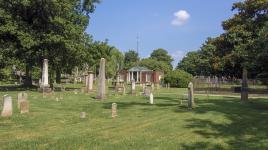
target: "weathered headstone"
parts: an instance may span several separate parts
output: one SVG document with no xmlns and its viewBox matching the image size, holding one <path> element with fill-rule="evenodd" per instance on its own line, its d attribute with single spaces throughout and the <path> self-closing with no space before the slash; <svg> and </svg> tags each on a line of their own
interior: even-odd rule
<svg viewBox="0 0 268 150">
<path fill-rule="evenodd" d="M 88 78 L 87 83 L 88 81 L 87 86 L 87 92 L 92 92 L 93 90 L 94 74 L 91 72 L 89 72 Z"/>
<path fill-rule="evenodd" d="M 152 91 L 154 91 L 154 83 L 152 83 L 151 86 Z"/>
<path fill-rule="evenodd" d="M 95 98 L 102 100 L 106 98 L 106 85 L 105 70 L 105 59 L 103 58 L 101 58 L 100 63 L 99 74 L 98 81 L 99 79 L 98 84 L 97 97 Z"/>
<path fill-rule="evenodd" d="M 123 95 L 126 95 L 126 88 L 124 84 L 123 85 Z"/>
<path fill-rule="evenodd" d="M 136 95 L 136 85 L 135 80 L 132 80 L 131 85 L 131 93 L 132 95 Z"/>
<path fill-rule="evenodd" d="M 50 92 L 51 92 L 51 89 L 49 84 L 48 73 L 48 59 L 44 59 L 43 62 L 42 77 L 40 89 L 39 91 L 42 92 L 47 92 L 45 93 Z"/>
<path fill-rule="evenodd" d="M 13 111 L 12 102 L 12 97 L 7 95 L 4 95 L 3 98 L 3 108 L 1 114 L 2 117 L 7 117 L 12 116 Z"/>
<path fill-rule="evenodd" d="M 82 119 L 86 118 L 86 112 L 81 112 L 80 115 L 81 120 Z"/>
<path fill-rule="evenodd" d="M 150 93 L 150 104 L 154 104 L 154 98 L 153 93 Z"/>
<path fill-rule="evenodd" d="M 241 101 L 243 102 L 247 102 L 248 100 L 248 84 L 247 79 L 248 81 L 247 75 L 248 73 L 246 68 L 243 68 L 243 75 L 242 80 L 241 95 Z"/>
<path fill-rule="evenodd" d="M 27 93 L 23 92 L 19 92 L 21 93 L 18 93 L 17 100 L 17 106 L 19 110 L 20 108 L 20 102 L 23 101 L 27 101 L 28 97 Z"/>
<path fill-rule="evenodd" d="M 191 81 L 188 86 L 188 108 L 191 109 L 193 108 L 194 102 L 194 96 L 193 85 Z"/>
<path fill-rule="evenodd" d="M 112 105 L 112 118 L 118 117 L 117 116 L 117 105 L 118 104 L 114 103 Z"/>
<path fill-rule="evenodd" d="M 151 92 L 150 88 L 146 87 L 145 86 L 144 92 L 144 96 L 149 97 L 151 93 Z"/>
<path fill-rule="evenodd" d="M 21 101 L 20 104 L 20 113 L 23 114 L 24 113 L 28 113 L 29 111 L 29 102 L 27 101 Z"/>
</svg>

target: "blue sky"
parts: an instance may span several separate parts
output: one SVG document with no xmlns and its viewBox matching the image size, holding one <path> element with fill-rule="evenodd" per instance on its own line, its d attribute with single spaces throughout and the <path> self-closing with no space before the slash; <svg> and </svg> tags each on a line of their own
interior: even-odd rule
<svg viewBox="0 0 268 150">
<path fill-rule="evenodd" d="M 140 38 L 140 47 L 139 53 L 142 58 L 149 56 L 154 49 L 161 48 L 166 49 L 175 60 L 172 64 L 176 65 L 185 55 L 189 51 L 197 50 L 208 37 L 214 37 L 224 32 L 222 31 L 221 22 L 229 18 L 235 13 L 231 11 L 233 2 L 234 3 L 242 0 L 103 0 L 100 4 L 97 5 L 96 10 L 91 16 L 90 24 L 88 27 L 87 32 L 94 36 L 94 40 L 103 40 L 108 39 L 110 45 L 114 46 L 123 52 L 133 49 L 136 50 L 137 36 L 138 34 Z"/>
</svg>

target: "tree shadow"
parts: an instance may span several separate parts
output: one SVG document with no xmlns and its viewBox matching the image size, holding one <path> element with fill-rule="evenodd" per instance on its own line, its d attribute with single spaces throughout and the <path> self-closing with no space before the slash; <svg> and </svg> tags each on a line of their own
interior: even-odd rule
<svg viewBox="0 0 268 150">
<path fill-rule="evenodd" d="M 209 118 L 205 119 L 197 118 L 193 118 L 186 120 L 187 124 L 185 128 L 191 129 L 196 134 L 200 135 L 205 138 L 220 139 L 226 139 L 225 143 L 229 144 L 228 145 L 228 149 L 268 149 L 268 101 L 264 99 L 258 99 L 251 101 L 248 103 L 241 103 L 239 99 L 235 98 L 226 97 L 222 100 L 218 99 L 200 100 L 197 108 L 192 110 L 192 113 L 198 114 L 215 113 L 223 114 L 225 120 L 219 120 L 219 118 Z M 213 143 L 207 142 L 205 143 L 201 143 L 202 147 L 201 149 L 224 149 L 219 147 Z M 199 141 L 193 145 L 184 145 L 184 149 L 199 149 Z"/>
<path fill-rule="evenodd" d="M 36 86 L 26 87 L 28 86 L 18 85 L 10 85 L 8 86 L 0 86 L 0 90 L 1 92 L 14 91 L 37 91 L 37 87 Z"/>
</svg>

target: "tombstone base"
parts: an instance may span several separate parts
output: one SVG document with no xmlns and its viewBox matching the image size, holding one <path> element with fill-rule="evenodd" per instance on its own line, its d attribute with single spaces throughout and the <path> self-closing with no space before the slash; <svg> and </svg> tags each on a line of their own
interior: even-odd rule
<svg viewBox="0 0 268 150">
<path fill-rule="evenodd" d="M 96 96 L 96 99 L 99 100 L 105 100 L 106 98 L 106 96 Z"/>
<path fill-rule="evenodd" d="M 44 92 L 45 93 L 51 93 L 52 91 L 53 90 L 49 87 L 42 87 L 38 88 L 38 91 L 42 93 Z"/>
</svg>

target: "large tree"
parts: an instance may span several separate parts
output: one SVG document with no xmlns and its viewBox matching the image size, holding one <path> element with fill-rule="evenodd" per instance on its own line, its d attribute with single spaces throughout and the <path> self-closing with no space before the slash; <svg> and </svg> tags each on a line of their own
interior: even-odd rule
<svg viewBox="0 0 268 150">
<path fill-rule="evenodd" d="M 151 53 L 151 54 L 150 58 L 155 59 L 158 61 L 162 61 L 170 65 L 171 66 L 173 65 L 171 64 L 173 60 L 173 58 L 168 54 L 167 50 L 160 48 L 155 50 Z"/>
<path fill-rule="evenodd" d="M 125 53 L 125 60 L 124 58 L 125 69 L 130 69 L 130 68 L 135 66 L 138 65 L 139 60 L 139 56 L 137 52 L 133 50 L 129 50 L 129 51 Z"/>
<path fill-rule="evenodd" d="M 64 68 L 71 68 L 80 63 L 81 57 L 84 53 L 84 32 L 89 22 L 89 13 L 93 12 L 96 4 L 99 0 L 74 0 L 70 1 L 53 0 L 55 1 L 47 0 L 22 0 L 18 1 L 8 0 L 0 0 L 0 43 L 2 53 L 7 54 L 3 57 L 13 57 L 17 59 L 22 63 L 25 63 L 27 80 L 26 84 L 31 86 L 31 71 L 33 66 L 41 66 L 43 58 L 48 58 L 53 69 L 59 72 Z"/>
</svg>

